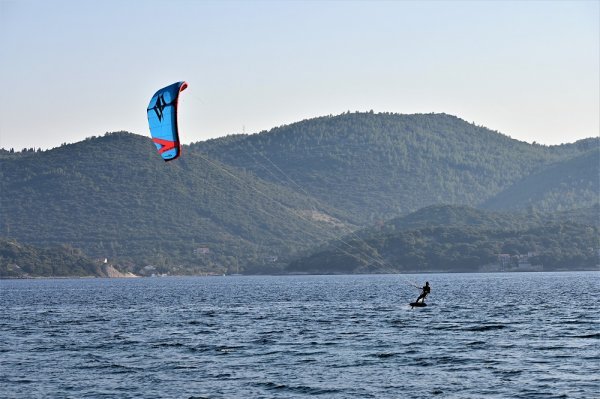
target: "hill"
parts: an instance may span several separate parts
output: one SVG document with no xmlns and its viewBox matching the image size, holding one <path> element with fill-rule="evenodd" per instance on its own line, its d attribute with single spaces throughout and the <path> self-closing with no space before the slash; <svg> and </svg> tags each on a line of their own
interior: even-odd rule
<svg viewBox="0 0 600 399">
<path fill-rule="evenodd" d="M 484 228 L 490 230 L 517 230 L 546 224 L 559 223 L 571 223 L 594 226 L 600 228 L 600 204 L 567 211 L 546 213 L 540 212 L 491 211 L 463 206 L 439 205 L 426 207 L 410 214 L 392 219 L 375 227 L 363 229 L 360 234 L 373 235 L 377 232 L 391 233 L 402 230 L 406 231 L 432 227 L 450 226 L 457 227 L 467 227 Z"/>
<path fill-rule="evenodd" d="M 267 273 L 283 271 L 292 258 L 351 231 L 397 217 L 434 204 L 457 204 L 471 207 L 489 200 L 528 178 L 551 183 L 553 174 L 584 188 L 568 202 L 549 201 L 546 194 L 526 203 L 532 213 L 539 208 L 555 211 L 560 207 L 582 208 L 593 202 L 594 179 L 599 172 L 586 157 L 598 147 L 598 138 L 552 147 L 527 144 L 445 114 L 412 115 L 351 113 L 312 119 L 251 135 L 237 135 L 186 146 L 180 159 L 164 164 L 149 138 L 120 131 L 46 151 L 0 152 L 0 236 L 43 247 L 66 244 L 96 258 L 110 258 L 133 265 L 130 271 L 155 270 L 160 273 L 185 274 L 208 273 Z M 543 191 L 558 197 L 572 188 L 567 184 L 542 184 Z M 519 204 L 519 196 L 507 194 L 502 201 L 502 208 Z M 518 219 L 502 220 L 494 217 L 502 228 L 515 222 L 520 226 Z M 581 162 L 587 167 L 575 167 Z"/>
<path fill-rule="evenodd" d="M 316 209 L 310 199 L 199 155 L 189 153 L 175 162 L 165 163 L 156 156 L 154 146 L 148 138 L 125 133 L 116 133 L 43 152 L 27 152 L 0 157 L 0 230 L 5 236 L 40 246 L 67 244 L 95 257 L 135 261 L 140 267 L 148 265 L 167 268 L 177 273 L 241 271 L 251 262 L 258 264 L 308 246 L 347 228 L 343 221 L 338 221 L 336 210 L 325 208 Z"/>
<path fill-rule="evenodd" d="M 600 241 L 597 206 L 554 215 L 493 213 L 462 207 L 443 206 L 427 208 L 401 218 L 395 219 L 377 228 L 371 228 L 335 241 L 308 255 L 291 262 L 287 270 L 294 273 L 423 272 L 427 271 L 468 272 L 487 270 L 598 270 Z M 590 222 L 580 223 L 583 219 Z"/>
<path fill-rule="evenodd" d="M 409 115 L 362 113 L 350 113 L 342 115 L 316 118 L 252 135 L 240 135 L 194 144 L 190 151 L 201 151 L 229 165 L 249 171 L 263 179 L 277 183 L 313 196 L 320 202 L 349 211 L 357 223 L 364 225 L 411 212 L 425 206 L 444 203 L 475 206 L 500 193 L 518 181 L 534 173 L 541 172 L 548 165 L 577 156 L 594 145 L 598 148 L 598 140 L 590 139 L 579 143 L 549 147 L 521 142 L 483 127 L 476 126 L 456 117 L 444 114 Z M 587 185 L 590 176 L 584 176 Z"/>
<path fill-rule="evenodd" d="M 120 272 L 111 265 L 89 259 L 81 251 L 68 246 L 60 246 L 52 248 L 39 248 L 29 245 L 22 244 L 12 241 L 0 239 L 0 278 L 60 277 L 129 277 L 133 275 Z"/>
<path fill-rule="evenodd" d="M 565 210 L 597 204 L 600 199 L 600 147 L 596 147 L 578 156 L 552 164 L 540 171 L 527 176 L 491 198 L 482 203 L 482 207 L 488 209 L 513 209 L 518 210 L 534 208 L 540 211 Z"/>
</svg>

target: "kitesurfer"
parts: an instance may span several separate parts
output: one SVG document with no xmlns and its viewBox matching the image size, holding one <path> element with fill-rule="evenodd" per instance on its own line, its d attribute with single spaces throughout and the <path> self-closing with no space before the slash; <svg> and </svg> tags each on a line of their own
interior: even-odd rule
<svg viewBox="0 0 600 399">
<path fill-rule="evenodd" d="M 415 302 L 416 303 L 420 302 L 418 301 L 421 300 L 422 300 L 421 302 L 424 302 L 425 299 L 430 292 L 430 288 L 429 283 L 430 282 L 426 281 L 425 286 L 422 287 L 422 291 L 421 293 Z"/>
</svg>

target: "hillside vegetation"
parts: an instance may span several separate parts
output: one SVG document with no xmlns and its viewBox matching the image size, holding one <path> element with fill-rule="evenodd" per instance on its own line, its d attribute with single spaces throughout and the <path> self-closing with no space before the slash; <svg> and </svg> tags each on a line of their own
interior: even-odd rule
<svg viewBox="0 0 600 399">
<path fill-rule="evenodd" d="M 599 270 L 600 224 L 598 218 L 599 207 L 583 208 L 575 212 L 560 213 L 556 215 L 493 213 L 462 207 L 442 206 L 426 208 L 405 217 L 398 218 L 376 228 L 371 228 L 332 242 L 318 251 L 296 260 L 290 264 L 287 270 L 295 273 L 420 272 L 431 271 L 466 272 L 513 269 L 518 270 L 519 262 L 530 264 L 528 270 Z M 501 264 L 500 254 L 514 264 Z"/>
<path fill-rule="evenodd" d="M 253 135 L 241 135 L 199 143 L 192 146 L 191 151 L 201 151 L 230 165 L 252 172 L 263 179 L 309 193 L 320 201 L 348 211 L 356 218 L 356 222 L 366 224 L 408 213 L 428 205 L 445 204 L 459 204 L 475 206 L 504 191 L 520 180 L 534 173 L 539 173 L 552 164 L 575 157 L 593 148 L 597 157 L 600 149 L 598 140 L 588 140 L 575 144 L 550 147 L 528 144 L 446 114 L 407 115 L 362 113 L 355 113 L 312 119 Z M 591 176 L 582 176 L 582 186 L 598 180 L 598 168 L 592 168 Z M 538 203 L 544 200 L 546 192 L 536 192 Z M 511 204 L 504 202 L 502 208 L 512 208 Z M 586 196 L 585 205 L 592 205 Z"/>
<path fill-rule="evenodd" d="M 600 178 L 599 174 L 600 164 L 600 151 L 596 148 L 575 157 L 555 163 L 538 172 L 529 175 L 515 183 L 500 193 L 484 202 L 481 206 L 488 209 L 535 209 L 539 211 L 558 211 L 593 205 L 600 200 Z"/>
<path fill-rule="evenodd" d="M 166 163 L 161 160 L 149 138 L 122 131 L 45 151 L 0 151 L 0 237 L 42 248 L 64 245 L 79 249 L 91 259 L 109 258 L 136 273 L 145 269 L 174 274 L 220 273 L 285 273 L 290 262 L 335 239 L 366 226 L 392 226 L 384 222 L 430 206 L 441 204 L 461 206 L 503 210 L 526 209 L 529 215 L 550 215 L 561 210 L 591 209 L 598 201 L 600 139 L 595 138 L 558 146 L 531 145 L 446 114 L 409 115 L 362 113 L 349 113 L 307 120 L 252 135 L 236 135 L 184 146 L 182 158 Z M 493 229 L 514 230 L 533 228 L 531 224 L 522 225 L 519 218 L 506 217 Z M 415 220 L 431 218 L 436 208 L 426 208 Z"/>
<path fill-rule="evenodd" d="M 45 246 L 64 244 L 83 249 L 89 256 L 133 261 L 140 266 L 152 265 L 183 273 L 203 271 L 223 272 L 227 270 L 240 271 L 250 262 L 260 264 L 273 257 L 307 247 L 340 231 L 347 231 L 347 226 L 336 218 L 336 210 L 316 209 L 311 199 L 206 158 L 190 153 L 175 162 L 165 163 L 156 156 L 153 144 L 146 138 L 126 133 L 117 133 L 44 152 L 19 154 L 0 159 L 1 192 L 0 205 L 0 232 L 22 242 Z"/>
<path fill-rule="evenodd" d="M 25 245 L 10 240 L 0 239 L 0 278 L 50 277 L 108 277 L 110 272 L 121 276 L 125 276 L 110 266 L 98 261 L 94 261 L 85 256 L 82 251 L 65 245 L 51 248 L 37 248 L 31 245 Z"/>
</svg>

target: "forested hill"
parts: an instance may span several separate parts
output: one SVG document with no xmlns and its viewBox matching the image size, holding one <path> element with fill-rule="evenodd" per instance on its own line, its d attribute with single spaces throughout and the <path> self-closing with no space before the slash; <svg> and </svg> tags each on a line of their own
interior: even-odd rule
<svg viewBox="0 0 600 399">
<path fill-rule="evenodd" d="M 53 277 L 128 277 L 133 276 L 122 273 L 109 264 L 99 261 L 95 261 L 88 258 L 78 249 L 63 245 L 50 248 L 39 248 L 0 238 L 0 278 Z"/>
<path fill-rule="evenodd" d="M 449 272 L 470 272 L 486 270 L 598 270 L 600 245 L 599 206 L 552 214 L 488 212 L 467 207 L 441 206 L 432 206 L 332 242 L 328 245 L 294 261 L 288 267 L 287 271 L 299 273 L 416 272 L 440 271 Z"/>
<path fill-rule="evenodd" d="M 542 225 L 571 223 L 589 226 L 600 229 L 600 204 L 589 207 L 584 207 L 562 212 L 543 213 L 539 212 L 489 211 L 463 206 L 438 205 L 426 207 L 410 214 L 395 218 L 381 224 L 361 230 L 361 234 L 365 237 L 369 237 L 401 231 L 416 230 L 427 228 L 445 226 L 473 228 L 483 228 L 487 230 L 521 230 Z"/>
<path fill-rule="evenodd" d="M 413 115 L 350 113 L 312 119 L 252 135 L 237 135 L 186 146 L 180 159 L 164 163 L 148 137 L 118 132 L 45 151 L 0 152 L 0 236 L 39 247 L 65 245 L 80 249 L 92 259 L 105 258 L 136 273 L 147 267 L 159 273 L 281 272 L 293 256 L 353 230 L 382 222 L 431 205 L 450 204 L 473 206 L 484 203 L 505 209 L 526 207 L 529 212 L 588 207 L 596 203 L 600 167 L 594 164 L 600 145 L 598 138 L 552 147 L 528 144 L 446 114 Z"/>
<path fill-rule="evenodd" d="M 186 150 L 180 159 L 166 163 L 158 156 L 150 139 L 127 133 L 116 133 L 43 152 L 3 153 L 0 163 L 0 235 L 40 246 L 65 244 L 83 249 L 88 256 L 135 263 L 139 268 L 148 265 L 174 273 L 241 271 L 251 263 L 261 264 L 267 259 L 291 253 L 299 248 L 306 248 L 345 229 L 346 225 L 336 217 L 344 213 L 325 207 L 317 209 L 311 199 Z"/>
<path fill-rule="evenodd" d="M 547 165 L 574 157 L 592 148 L 599 149 L 599 140 L 591 139 L 572 144 L 550 147 L 517 141 L 497 132 L 468 123 L 456 117 L 444 114 L 401 115 L 397 114 L 350 113 L 341 115 L 311 119 L 252 135 L 237 135 L 192 145 L 191 151 L 202 151 L 230 165 L 248 170 L 265 179 L 310 193 L 321 201 L 349 211 L 363 224 L 408 213 L 424 206 L 444 203 L 477 206 L 533 173 L 541 172 Z"/>
<path fill-rule="evenodd" d="M 596 204 L 600 199 L 600 149 L 596 147 L 576 157 L 557 162 L 540 171 L 521 179 L 500 193 L 484 202 L 481 206 L 488 209 L 522 209 L 533 208 L 542 211 L 564 210 Z"/>
</svg>

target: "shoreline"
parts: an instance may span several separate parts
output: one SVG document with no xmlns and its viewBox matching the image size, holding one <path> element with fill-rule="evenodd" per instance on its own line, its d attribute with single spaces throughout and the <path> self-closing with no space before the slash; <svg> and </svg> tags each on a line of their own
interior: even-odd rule
<svg viewBox="0 0 600 399">
<path fill-rule="evenodd" d="M 56 280 L 79 279 L 144 279 L 167 278 L 196 277 L 214 278 L 215 277 L 255 277 L 259 276 L 272 277 L 299 276 L 348 276 L 409 275 L 446 274 L 508 274 L 559 273 L 582 272 L 600 272 L 600 265 L 596 268 L 580 269 L 563 269 L 539 271 L 474 271 L 470 272 L 464 271 L 429 271 L 425 272 L 419 271 L 414 271 L 399 273 L 296 273 L 274 274 L 249 274 L 221 275 L 217 274 L 169 275 L 157 277 L 136 275 L 130 272 L 129 275 L 115 276 L 31 276 L 7 277 L 0 277 L 0 281 L 5 280 Z"/>
</svg>

